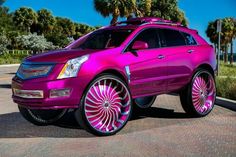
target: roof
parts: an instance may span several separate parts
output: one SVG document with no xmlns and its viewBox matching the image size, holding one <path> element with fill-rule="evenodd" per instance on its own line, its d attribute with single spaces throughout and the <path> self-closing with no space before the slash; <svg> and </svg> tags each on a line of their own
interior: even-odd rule
<svg viewBox="0 0 236 157">
<path fill-rule="evenodd" d="M 178 22 L 174 22 L 169 20 L 161 19 L 163 18 L 149 17 L 142 17 L 140 18 L 132 18 L 128 20 L 119 22 L 116 23 L 107 27 L 104 28 L 107 29 L 135 29 L 141 26 L 148 25 L 158 25 L 162 27 L 169 27 L 169 28 L 173 26 L 174 27 L 179 29 L 188 31 L 197 33 L 197 31 L 192 29 L 190 29 Z"/>
<path fill-rule="evenodd" d="M 118 23 L 113 24 L 113 26 L 124 25 L 124 24 L 127 25 L 137 25 L 152 24 L 156 24 L 171 25 L 180 26 L 184 27 L 184 26 L 180 24 L 182 23 L 177 22 L 169 21 L 171 20 L 166 20 L 161 18 L 151 17 L 143 17 L 141 18 L 132 18 L 126 21 L 116 22 Z"/>
</svg>

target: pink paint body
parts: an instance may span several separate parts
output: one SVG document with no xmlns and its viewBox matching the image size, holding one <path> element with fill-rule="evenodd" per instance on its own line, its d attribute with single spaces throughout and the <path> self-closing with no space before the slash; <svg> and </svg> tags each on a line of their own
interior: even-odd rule
<svg viewBox="0 0 236 157">
<path fill-rule="evenodd" d="M 81 50 L 71 49 L 71 47 L 83 41 L 87 36 L 81 38 L 70 45 L 65 49 L 41 54 L 26 58 L 24 62 L 39 64 L 46 63 L 53 63 L 54 66 L 51 72 L 45 77 L 23 80 L 15 76 L 12 82 L 12 88 L 15 88 L 25 90 L 42 90 L 44 93 L 44 98 L 40 99 L 27 99 L 18 97 L 13 95 L 13 101 L 28 108 L 43 109 L 70 108 L 78 108 L 81 98 L 91 81 L 103 72 L 109 72 L 115 74 L 119 74 L 126 81 L 131 92 L 132 98 L 135 98 L 173 92 L 177 92 L 190 82 L 193 75 L 197 68 L 201 66 L 206 66 L 210 68 L 214 71 L 216 70 L 216 63 L 214 49 L 203 39 L 197 34 L 197 31 L 184 27 L 150 23 L 150 24 L 141 25 L 111 26 L 103 28 L 101 29 L 133 29 L 133 31 L 125 40 L 121 45 L 115 48 L 111 48 L 102 50 Z M 165 47 L 150 49 L 137 50 L 135 54 L 128 51 L 124 51 L 134 37 L 143 30 L 148 28 L 160 28 L 176 30 L 190 34 L 196 41 L 198 45 L 190 45 L 171 47 Z M 81 65 L 77 77 L 72 78 L 58 79 L 57 78 L 63 67 L 69 59 L 71 59 L 82 56 L 88 54 L 89 54 L 89 59 Z M 53 98 L 49 98 L 49 91 L 53 89 L 63 89 L 66 88 L 72 89 L 70 95 L 66 97 Z M 127 76 L 127 72 L 124 68 L 129 65 L 130 76 Z M 193 52 L 189 54 L 189 50 L 193 50 Z M 159 58 L 159 56 L 163 56 L 163 58 Z"/>
</svg>

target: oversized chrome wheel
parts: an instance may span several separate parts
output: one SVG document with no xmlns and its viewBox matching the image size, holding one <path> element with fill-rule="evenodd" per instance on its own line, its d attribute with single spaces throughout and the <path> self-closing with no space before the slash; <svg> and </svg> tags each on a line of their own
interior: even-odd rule
<svg viewBox="0 0 236 157">
<path fill-rule="evenodd" d="M 78 121 L 81 124 L 81 121 L 86 123 L 81 126 L 85 126 L 93 133 L 99 135 L 110 135 L 115 133 L 119 131 L 127 122 L 130 117 L 132 109 L 131 100 L 131 96 L 129 91 L 126 85 L 126 83 L 119 78 L 115 76 L 111 75 L 103 75 L 92 82 L 84 95 L 79 111 L 76 113 Z"/>
<path fill-rule="evenodd" d="M 67 109 L 63 109 L 47 110 L 29 109 L 19 106 L 18 107 L 20 112 L 25 119 L 32 123 L 36 125 L 46 125 L 51 124 L 57 121 L 61 118 L 67 113 Z"/>
<path fill-rule="evenodd" d="M 203 114 L 204 115 L 211 111 L 213 107 L 216 95 L 216 91 L 215 82 L 213 76 L 208 72 L 203 71 L 198 73 L 197 73 L 194 78 L 192 88 L 192 102 L 195 109 L 199 114 Z"/>
<path fill-rule="evenodd" d="M 198 70 L 200 71 L 196 72 L 191 82 L 185 90 L 180 95 L 181 102 L 184 110 L 189 113 L 191 113 L 198 116 L 204 116 L 208 114 L 213 109 L 216 95 L 216 90 L 215 81 L 213 75 L 209 72 L 205 70 Z"/>
</svg>

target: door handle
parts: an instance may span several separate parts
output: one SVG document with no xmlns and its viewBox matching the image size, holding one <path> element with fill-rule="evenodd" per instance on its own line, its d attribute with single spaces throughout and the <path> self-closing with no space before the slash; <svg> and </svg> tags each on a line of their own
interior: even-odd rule
<svg viewBox="0 0 236 157">
<path fill-rule="evenodd" d="M 162 59 L 165 58 L 164 55 L 158 55 L 158 59 Z"/>
<path fill-rule="evenodd" d="M 194 50 L 190 49 L 192 50 L 189 50 L 186 52 L 190 53 L 194 52 Z"/>
</svg>

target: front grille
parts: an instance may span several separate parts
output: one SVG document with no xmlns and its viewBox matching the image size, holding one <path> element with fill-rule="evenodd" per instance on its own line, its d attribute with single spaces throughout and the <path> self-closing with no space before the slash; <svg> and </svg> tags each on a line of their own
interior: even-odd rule
<svg viewBox="0 0 236 157">
<path fill-rule="evenodd" d="M 31 79 L 35 78 L 44 77 L 48 76 L 52 69 L 54 65 L 49 63 L 45 64 L 46 63 L 36 63 L 38 64 L 34 63 L 28 62 L 26 63 L 22 63 L 19 68 L 16 74 L 16 76 L 23 80 L 27 79 Z"/>
</svg>

